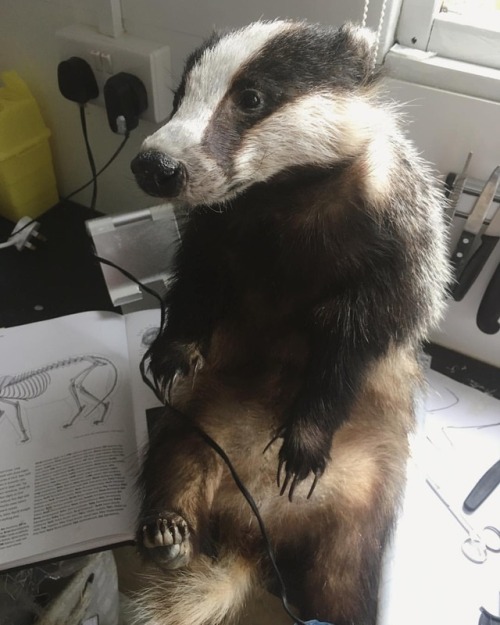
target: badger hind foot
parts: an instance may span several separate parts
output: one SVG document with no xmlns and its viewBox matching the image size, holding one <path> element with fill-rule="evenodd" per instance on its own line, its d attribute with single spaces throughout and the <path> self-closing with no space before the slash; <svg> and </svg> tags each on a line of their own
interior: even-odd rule
<svg viewBox="0 0 500 625">
<path fill-rule="evenodd" d="M 185 520 L 174 512 L 163 512 L 154 516 L 148 517 L 143 521 L 140 542 L 143 548 L 143 553 L 153 560 L 161 567 L 171 569 L 179 568 L 187 565 L 191 557 L 192 551 L 189 528 Z"/>
</svg>

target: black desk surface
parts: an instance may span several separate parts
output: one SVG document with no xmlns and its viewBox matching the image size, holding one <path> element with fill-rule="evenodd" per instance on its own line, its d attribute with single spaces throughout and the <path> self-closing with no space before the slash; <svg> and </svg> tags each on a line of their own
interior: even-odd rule
<svg viewBox="0 0 500 625">
<path fill-rule="evenodd" d="M 36 219 L 41 223 L 41 234 L 47 238 L 46 242 L 34 242 L 37 247 L 36 251 L 24 250 L 20 252 L 11 247 L 0 251 L 0 327 L 15 326 L 74 313 L 92 310 L 115 310 L 110 299 L 99 264 L 93 258 L 92 242 L 85 229 L 85 220 L 99 216 L 83 206 L 65 201 Z M 12 231 L 13 223 L 0 217 L 0 241 L 6 240 Z"/>
<path fill-rule="evenodd" d="M 44 243 L 39 243 L 37 251 L 9 249 L 0 250 L 0 327 L 8 327 L 90 310 L 115 310 L 110 299 L 99 264 L 94 260 L 92 242 L 85 229 L 85 221 L 100 215 L 80 205 L 65 201 L 50 210 L 39 218 L 42 233 L 48 240 Z M 483 390 L 500 399 L 500 373 L 499 369 L 440 346 L 431 344 L 424 349 L 432 358 L 432 368 L 458 381 Z M 12 222 L 0 218 L 0 241 L 6 240 L 13 228 Z"/>
</svg>

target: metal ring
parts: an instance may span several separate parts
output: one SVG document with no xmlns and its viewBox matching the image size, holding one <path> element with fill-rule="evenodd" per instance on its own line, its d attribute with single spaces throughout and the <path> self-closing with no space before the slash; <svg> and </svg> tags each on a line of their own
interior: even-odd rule
<svg viewBox="0 0 500 625">
<path fill-rule="evenodd" d="M 471 561 L 480 564 L 485 562 L 487 558 L 487 549 L 485 543 L 481 540 L 474 538 L 469 537 L 464 540 L 461 548 L 464 555 Z"/>
<path fill-rule="evenodd" d="M 500 553 L 500 530 L 493 526 L 485 526 L 483 529 L 483 538 L 486 546 L 489 551 L 496 553 Z M 491 543 L 491 536 L 490 539 L 490 543 L 488 540 L 489 534 L 493 534 L 493 543 Z"/>
</svg>

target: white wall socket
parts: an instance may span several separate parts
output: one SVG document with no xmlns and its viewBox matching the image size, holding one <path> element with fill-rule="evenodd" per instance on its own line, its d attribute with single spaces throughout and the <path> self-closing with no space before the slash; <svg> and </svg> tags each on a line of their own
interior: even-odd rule
<svg viewBox="0 0 500 625">
<path fill-rule="evenodd" d="M 103 87 L 109 76 L 122 72 L 128 72 L 139 78 L 145 85 L 148 97 L 148 107 L 140 117 L 155 123 L 164 121 L 170 115 L 172 103 L 170 50 L 168 46 L 144 40 L 125 34 L 115 37 L 104 36 L 91 27 L 80 25 L 72 25 L 55 32 L 59 42 L 61 61 L 77 55 L 87 61 L 93 69 L 99 88 L 99 97 L 89 102 L 104 107 Z"/>
</svg>

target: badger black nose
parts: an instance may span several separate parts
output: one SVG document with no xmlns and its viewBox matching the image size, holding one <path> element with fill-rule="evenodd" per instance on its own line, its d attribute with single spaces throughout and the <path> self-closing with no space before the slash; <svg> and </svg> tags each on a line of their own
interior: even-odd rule
<svg viewBox="0 0 500 625">
<path fill-rule="evenodd" d="M 165 198 L 172 198 L 177 196 L 182 188 L 185 178 L 184 168 L 180 162 L 159 151 L 153 150 L 149 150 L 140 153 L 131 161 L 131 169 L 135 176 L 138 185 L 147 193 L 153 196 Z"/>
</svg>

